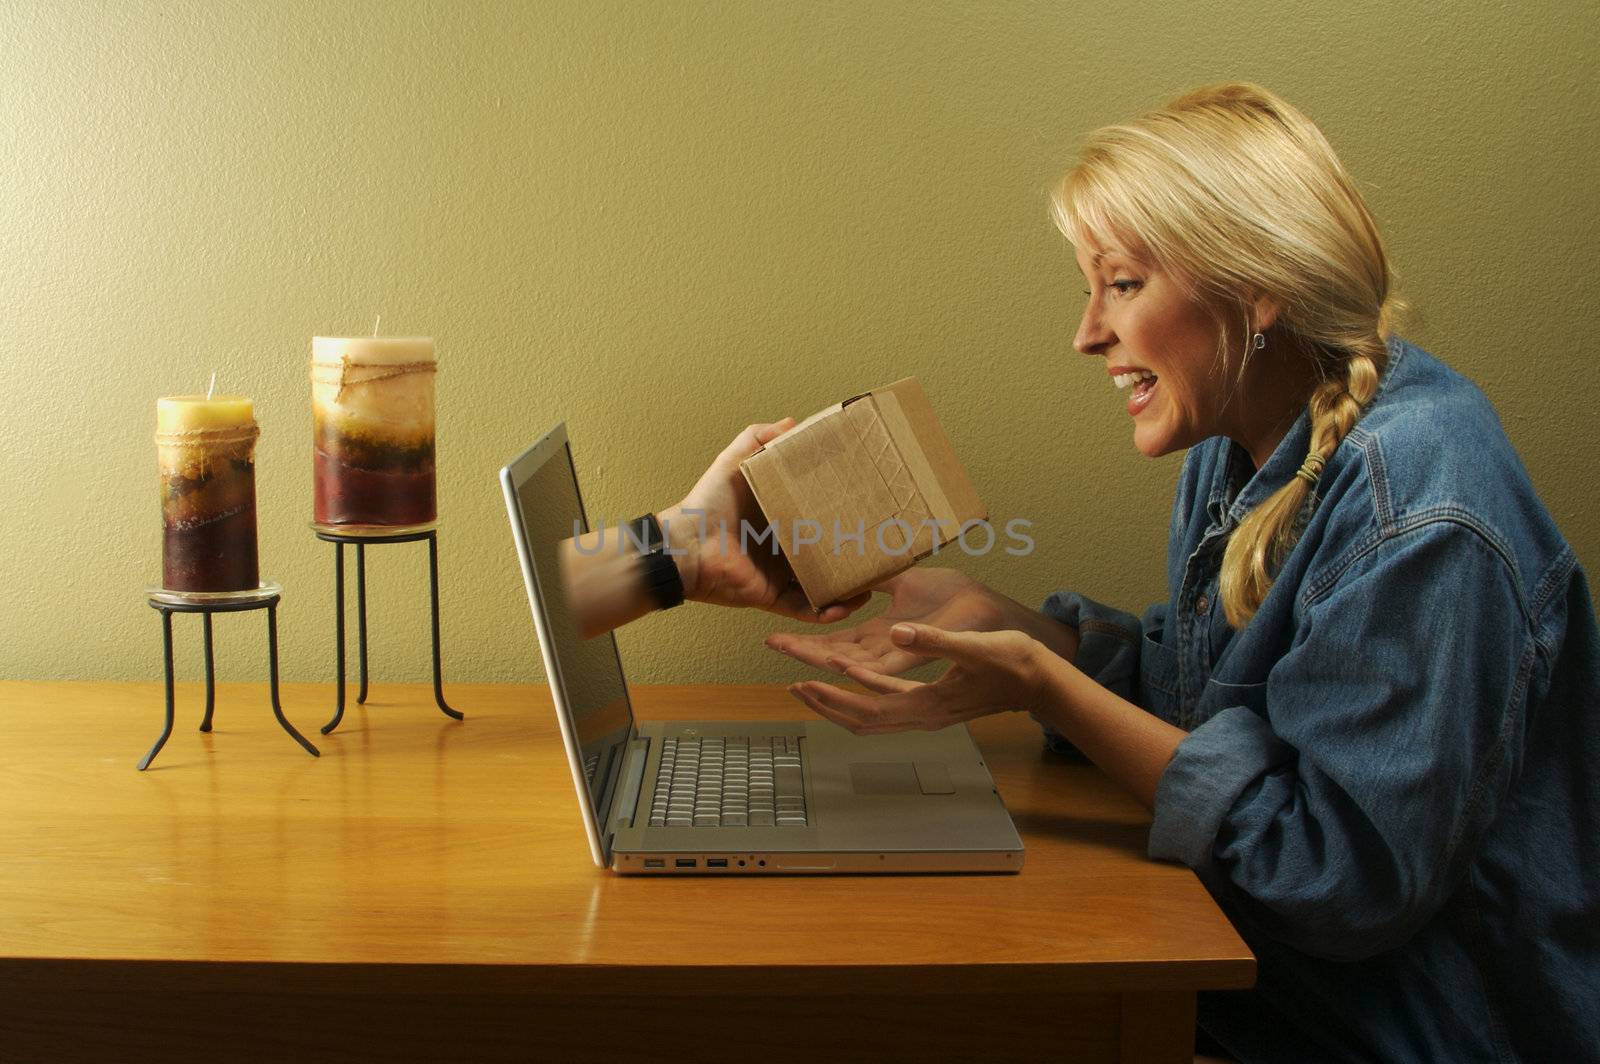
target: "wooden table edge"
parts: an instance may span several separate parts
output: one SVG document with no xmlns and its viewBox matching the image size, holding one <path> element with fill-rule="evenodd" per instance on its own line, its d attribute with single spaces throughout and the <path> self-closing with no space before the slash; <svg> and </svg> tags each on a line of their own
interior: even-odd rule
<svg viewBox="0 0 1600 1064">
<path fill-rule="evenodd" d="M 623 994 L 640 993 L 699 996 L 709 993 L 809 996 L 959 992 L 963 989 L 1038 994 L 1185 992 L 1250 988 L 1257 972 L 1253 958 L 1183 962 L 1123 962 L 1058 965 L 1036 964 L 978 964 L 888 967 L 873 965 L 683 965 L 635 966 L 567 964 L 221 961 L 7 957 L 0 960 L 0 991 L 11 989 L 114 992 L 132 987 L 176 993 L 337 992 L 356 994 L 422 994 L 461 993 L 514 996 Z"/>
</svg>

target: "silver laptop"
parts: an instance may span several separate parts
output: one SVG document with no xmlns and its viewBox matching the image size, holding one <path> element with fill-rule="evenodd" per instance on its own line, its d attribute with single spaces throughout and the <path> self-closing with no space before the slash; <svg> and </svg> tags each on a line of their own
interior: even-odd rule
<svg viewBox="0 0 1600 1064">
<path fill-rule="evenodd" d="M 610 632 L 584 640 L 569 608 L 559 563 L 562 542 L 588 530 L 564 422 L 558 425 L 499 472 L 553 699 L 595 862 L 623 874 L 1020 872 L 1025 849 L 966 726 L 882 736 L 857 736 L 825 720 L 636 722 L 614 637 Z"/>
</svg>

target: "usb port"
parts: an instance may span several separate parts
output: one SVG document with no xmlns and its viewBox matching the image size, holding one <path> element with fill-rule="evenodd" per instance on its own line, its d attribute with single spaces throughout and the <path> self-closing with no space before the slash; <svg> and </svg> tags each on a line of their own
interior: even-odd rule
<svg viewBox="0 0 1600 1064">
<path fill-rule="evenodd" d="M 644 860 L 644 867 L 649 868 L 665 868 L 665 863 L 664 859 L 647 859 Z"/>
<path fill-rule="evenodd" d="M 696 867 L 697 863 L 696 859 L 686 859 L 680 858 L 675 860 L 675 866 L 679 868 L 692 868 Z"/>
<path fill-rule="evenodd" d="M 707 868 L 724 868 L 728 867 L 728 859 L 707 859 Z"/>
</svg>

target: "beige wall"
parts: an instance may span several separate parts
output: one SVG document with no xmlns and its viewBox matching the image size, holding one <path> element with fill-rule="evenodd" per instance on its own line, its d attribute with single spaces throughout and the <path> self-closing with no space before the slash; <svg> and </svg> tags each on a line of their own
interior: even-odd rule
<svg viewBox="0 0 1600 1064">
<path fill-rule="evenodd" d="M 1177 5 L 1028 0 L 1005 3 L 419 3 L 13 0 L 0 6 L 0 543 L 0 677 L 157 678 L 160 627 L 140 591 L 160 573 L 154 398 L 203 388 L 209 373 L 258 402 L 262 573 L 287 587 L 279 622 L 286 679 L 331 675 L 331 549 L 310 535 L 309 337 L 370 329 L 437 337 L 446 679 L 524 681 L 541 673 L 494 471 L 555 419 L 568 420 L 592 514 L 621 518 L 674 500 L 741 425 L 814 408 L 905 374 L 921 376 L 994 516 L 1036 521 L 1034 555 L 954 560 L 1026 602 L 1067 585 L 1135 609 L 1161 596 L 1165 523 L 1179 460 L 1138 457 L 1121 404 L 1097 366 L 1069 351 L 1081 284 L 1046 216 L 1045 191 L 1084 132 L 1211 79 L 1247 77 L 1279 90 L 1319 121 L 1369 194 L 1417 313 L 1406 332 L 1482 384 L 1584 564 L 1600 567 L 1591 339 L 1600 329 L 1588 263 L 1596 246 L 1600 25 L 1593 5 L 1565 1 L 1532 15 L 1486 0 L 1451 5 L 1242 1 Z M 780 680 L 799 673 L 759 644 L 776 619 L 693 606 L 638 622 L 619 635 L 635 680 Z M 375 679 L 424 679 L 428 667 L 423 549 L 387 547 L 371 553 Z M 219 672 L 228 679 L 265 675 L 259 617 L 219 620 Z M 198 670 L 198 624 L 188 623 L 179 652 L 187 676 Z"/>
</svg>

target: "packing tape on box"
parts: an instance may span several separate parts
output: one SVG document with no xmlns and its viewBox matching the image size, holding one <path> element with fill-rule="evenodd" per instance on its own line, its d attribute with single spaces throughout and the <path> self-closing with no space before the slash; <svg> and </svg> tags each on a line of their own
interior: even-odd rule
<svg viewBox="0 0 1600 1064">
<path fill-rule="evenodd" d="M 910 470 L 880 413 L 867 399 L 846 407 L 841 426 L 857 452 L 868 457 L 878 478 L 876 495 L 885 502 L 881 509 L 863 516 L 869 520 L 875 536 L 882 536 L 886 545 L 891 539 L 879 528 L 893 519 L 905 521 L 911 532 L 903 549 L 910 549 L 920 533 L 922 523 L 932 516 Z M 930 537 L 929 550 L 937 538 L 936 533 Z"/>
<path fill-rule="evenodd" d="M 910 474 L 929 516 L 939 524 L 935 536 L 936 545 L 947 543 L 956 538 L 960 531 L 956 513 L 925 455 L 897 397 L 888 391 L 872 395 L 868 401 L 875 404 L 877 414 L 883 421 L 892 447 L 896 439 L 906 441 L 907 447 L 895 449 L 904 467 Z M 947 528 L 954 529 L 947 535 L 941 534 Z"/>
</svg>

